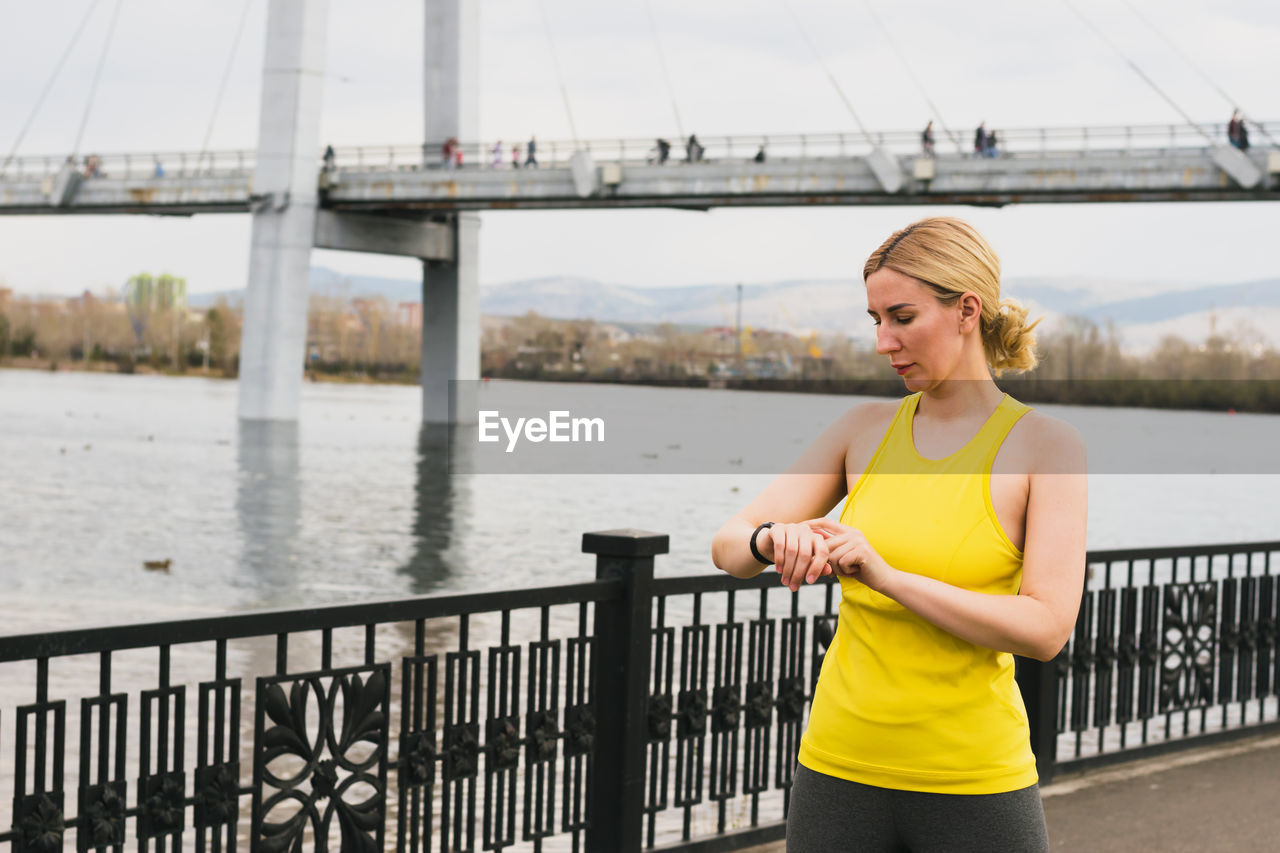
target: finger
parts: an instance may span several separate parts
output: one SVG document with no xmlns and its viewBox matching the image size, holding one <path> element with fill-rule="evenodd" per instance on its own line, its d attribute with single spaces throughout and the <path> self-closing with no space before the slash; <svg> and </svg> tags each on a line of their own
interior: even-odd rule
<svg viewBox="0 0 1280 853">
<path fill-rule="evenodd" d="M 840 558 L 851 550 L 855 548 L 857 543 L 846 540 L 831 548 L 828 557 L 828 562 L 833 565 L 837 564 Z"/>
<path fill-rule="evenodd" d="M 802 561 L 800 555 L 801 538 L 797 529 L 787 531 L 786 553 L 788 586 L 794 591 L 799 588 L 800 582 Z"/>
<path fill-rule="evenodd" d="M 836 562 L 839 567 L 852 573 L 854 573 L 861 568 L 866 556 L 865 550 L 860 543 L 850 543 L 851 547 L 842 553 Z"/>
<path fill-rule="evenodd" d="M 852 574 L 851 570 L 858 547 L 858 542 L 845 542 L 832 551 L 828 559 L 828 563 L 838 574 L 845 575 Z"/>
<path fill-rule="evenodd" d="M 813 584 L 820 576 L 821 568 L 825 565 L 829 554 L 829 548 L 825 539 L 820 535 L 802 528 L 804 544 L 800 550 L 801 563 L 796 579 L 797 585 L 802 582 Z"/>
<path fill-rule="evenodd" d="M 806 575 L 806 579 L 809 584 L 815 583 L 822 574 L 822 569 L 827 566 L 827 558 L 826 554 L 820 553 L 815 553 L 807 568 Z"/>
<path fill-rule="evenodd" d="M 774 541 L 775 567 L 780 576 L 780 584 L 790 587 L 790 576 L 792 568 L 788 563 L 787 543 L 789 539 L 785 525 L 776 525 L 771 529 Z"/>
</svg>

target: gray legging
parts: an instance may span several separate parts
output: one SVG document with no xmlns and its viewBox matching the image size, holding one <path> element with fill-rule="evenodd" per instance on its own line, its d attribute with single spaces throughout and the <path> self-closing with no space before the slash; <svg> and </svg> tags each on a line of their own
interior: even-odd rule
<svg viewBox="0 0 1280 853">
<path fill-rule="evenodd" d="M 832 777 L 798 765 L 790 797 L 786 848 L 789 853 L 952 853 L 1045 853 L 1049 850 L 1042 803 L 1037 785 L 1005 793 L 978 795 L 927 793 L 880 788 Z"/>
</svg>

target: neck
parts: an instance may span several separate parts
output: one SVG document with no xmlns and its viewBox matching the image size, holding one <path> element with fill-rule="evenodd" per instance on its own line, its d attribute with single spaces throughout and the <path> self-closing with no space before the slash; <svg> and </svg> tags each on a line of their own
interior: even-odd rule
<svg viewBox="0 0 1280 853">
<path fill-rule="evenodd" d="M 916 412 L 927 409 L 928 417 L 943 420 L 959 419 L 979 413 L 986 417 L 997 407 L 1004 396 L 988 372 L 984 371 L 982 375 L 969 378 L 949 378 L 924 391 Z"/>
</svg>

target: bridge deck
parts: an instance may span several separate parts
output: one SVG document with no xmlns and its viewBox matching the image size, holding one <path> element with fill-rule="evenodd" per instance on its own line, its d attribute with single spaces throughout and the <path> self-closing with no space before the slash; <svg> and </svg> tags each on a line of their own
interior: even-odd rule
<svg viewBox="0 0 1280 853">
<path fill-rule="evenodd" d="M 1016 131 L 1005 134 L 1000 157 L 976 157 L 940 146 L 936 158 L 921 155 L 915 134 L 882 135 L 876 142 L 903 181 L 896 191 L 886 190 L 883 171 L 877 175 L 871 144 L 838 135 L 706 140 L 707 156 L 699 161 L 654 162 L 648 140 L 539 144 L 541 168 L 511 168 L 500 154 L 483 166 L 487 151 L 475 144 L 463 168 L 443 168 L 431 146 L 342 149 L 327 169 L 317 164 L 323 204 L 331 209 L 377 211 L 413 215 L 468 210 L 675 207 L 704 209 L 718 206 L 964 204 L 991 206 L 1020 203 L 1220 201 L 1274 200 L 1280 197 L 1280 148 L 1259 146 L 1246 154 L 1263 179 L 1254 187 L 1245 189 L 1219 166 L 1222 150 L 1193 127 L 1163 127 Z M 212 154 L 124 155 L 102 157 L 99 177 L 72 177 L 77 187 L 65 192 L 68 168 L 54 158 L 25 158 L 0 175 L 0 215 L 137 213 L 182 215 L 249 211 L 255 204 L 280 204 L 282 199 L 258 199 L 253 192 L 254 152 L 238 151 Z M 576 148 L 588 152 L 591 164 L 575 178 L 570 156 Z M 177 167 L 165 175 L 151 165 L 163 159 Z M 768 148 L 765 162 L 753 160 L 761 144 Z"/>
</svg>

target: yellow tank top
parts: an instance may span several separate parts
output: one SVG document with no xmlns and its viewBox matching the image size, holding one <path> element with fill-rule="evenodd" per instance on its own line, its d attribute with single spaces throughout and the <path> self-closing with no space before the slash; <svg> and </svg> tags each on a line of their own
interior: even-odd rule
<svg viewBox="0 0 1280 853">
<path fill-rule="evenodd" d="M 840 578 L 842 592 L 836 636 L 825 655 L 798 761 L 811 770 L 869 785 L 904 790 L 964 794 L 1000 793 L 1027 787 L 1037 781 L 1026 712 L 1014 679 L 1014 656 L 975 645 L 934 626 L 891 599 L 851 579 Z M 906 397 L 841 512 L 840 522 L 860 529 L 877 552 L 892 566 L 979 592 L 1012 595 L 1019 591 L 1023 561 L 996 518 L 989 491 L 991 465 L 1004 438 L 1028 407 L 1006 395 L 987 422 L 964 447 L 943 459 L 927 460 L 914 449 L 912 421 L 921 395 Z"/>
</svg>

